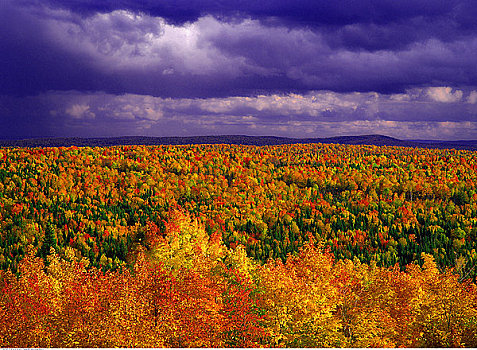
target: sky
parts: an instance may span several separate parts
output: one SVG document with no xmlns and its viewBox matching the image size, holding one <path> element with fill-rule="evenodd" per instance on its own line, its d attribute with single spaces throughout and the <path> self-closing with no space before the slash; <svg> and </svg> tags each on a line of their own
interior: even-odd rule
<svg viewBox="0 0 477 350">
<path fill-rule="evenodd" d="M 327 137 L 349 135 L 380 134 L 403 139 L 477 140 L 477 7 L 472 0 L 209 0 L 0 0 L 0 139 L 13 139 L 39 137 L 187 136 L 236 134 L 296 137 Z"/>
</svg>

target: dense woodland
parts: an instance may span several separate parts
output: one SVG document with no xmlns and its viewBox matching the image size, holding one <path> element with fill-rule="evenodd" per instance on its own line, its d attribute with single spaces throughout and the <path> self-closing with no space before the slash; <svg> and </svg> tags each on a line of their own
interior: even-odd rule
<svg viewBox="0 0 477 350">
<path fill-rule="evenodd" d="M 209 145 L 195 146 L 122 146 L 102 148 L 0 148 L 0 319 L 0 346 L 104 347 L 217 346 L 357 347 L 380 346 L 477 346 L 477 291 L 474 283 L 477 275 L 477 152 L 396 147 L 309 144 L 270 146 Z"/>
</svg>

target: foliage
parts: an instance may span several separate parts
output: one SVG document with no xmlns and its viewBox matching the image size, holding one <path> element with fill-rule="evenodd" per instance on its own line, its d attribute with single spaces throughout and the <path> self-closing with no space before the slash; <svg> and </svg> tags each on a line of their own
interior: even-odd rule
<svg viewBox="0 0 477 350">
<path fill-rule="evenodd" d="M 436 347 L 477 346 L 476 240 L 477 230 L 477 153 L 466 151 L 312 144 L 256 147 L 231 145 L 86 148 L 0 149 L 0 318 L 0 345 L 6 347 L 263 347 Z"/>
<path fill-rule="evenodd" d="M 401 268 L 412 262 L 422 264 L 421 253 L 432 254 L 440 269 L 459 263 L 461 277 L 475 277 L 477 225 L 477 160 L 475 152 L 391 147 L 310 144 L 271 146 L 207 145 L 197 146 L 121 146 L 105 148 L 41 148 L 33 149 L 7 148 L 1 150 L 0 177 L 0 265 L 15 272 L 28 244 L 40 247 L 40 256 L 45 257 L 50 247 L 56 247 L 61 256 L 68 245 L 90 260 L 90 265 L 105 270 L 123 269 L 128 263 L 127 254 L 139 244 L 144 244 L 145 235 L 154 231 L 156 236 L 165 230 L 164 223 L 171 208 L 181 208 L 206 226 L 206 233 L 220 235 L 228 248 L 243 244 L 248 255 L 264 263 L 270 258 L 281 258 L 284 263 L 288 253 L 295 253 L 307 242 L 324 242 L 338 259 L 356 257 L 362 262 L 376 261 L 379 266 L 392 266 L 398 262 Z"/>
<path fill-rule="evenodd" d="M 423 255 L 424 266 L 410 264 L 404 272 L 398 266 L 386 268 L 350 260 L 336 260 L 331 252 L 308 244 L 284 264 L 279 258 L 262 265 L 241 253 L 244 248 L 227 249 L 222 242 L 202 242 L 213 249 L 195 249 L 191 258 L 188 243 L 176 247 L 175 255 L 156 255 L 142 248 L 137 249 L 132 270 L 104 272 L 96 267 L 87 268 L 88 259 L 75 257 L 73 249 L 68 248 L 63 258 L 52 248 L 47 256 L 47 266 L 42 258 L 36 257 L 33 247 L 29 245 L 26 255 L 19 264 L 20 273 L 18 277 L 9 270 L 0 273 L 0 346 L 5 347 L 292 347 L 440 347 L 477 346 L 477 288 L 471 281 L 459 282 L 459 277 L 450 270 L 440 273 L 432 255 Z M 167 223 L 165 237 L 188 233 L 195 237 L 206 237 L 204 228 L 180 212 L 173 212 L 176 225 Z M 191 259 L 196 263 L 176 268 L 177 259 Z M 221 251 L 216 256 L 209 251 Z"/>
</svg>

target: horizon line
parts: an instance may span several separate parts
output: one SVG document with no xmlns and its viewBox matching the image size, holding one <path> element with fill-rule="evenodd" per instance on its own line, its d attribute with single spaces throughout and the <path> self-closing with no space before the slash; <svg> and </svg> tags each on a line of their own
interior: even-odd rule
<svg viewBox="0 0 477 350">
<path fill-rule="evenodd" d="M 43 140 L 57 140 L 80 139 L 88 140 L 127 139 L 141 138 L 154 139 L 169 139 L 173 138 L 177 139 L 196 138 L 207 137 L 205 138 L 216 137 L 235 137 L 258 138 L 272 138 L 279 139 L 302 140 L 327 140 L 341 138 L 377 137 L 381 137 L 399 141 L 432 143 L 467 142 L 477 142 L 477 138 L 473 139 L 452 139 L 448 140 L 442 139 L 412 139 L 400 138 L 383 134 L 368 134 L 346 135 L 340 135 L 324 137 L 317 136 L 315 137 L 295 137 L 271 135 L 257 135 L 235 134 L 206 134 L 208 135 L 172 136 L 159 136 L 137 135 L 105 136 L 37 136 L 29 137 L 7 138 L 0 138 L 0 142 L 28 141 Z"/>
</svg>

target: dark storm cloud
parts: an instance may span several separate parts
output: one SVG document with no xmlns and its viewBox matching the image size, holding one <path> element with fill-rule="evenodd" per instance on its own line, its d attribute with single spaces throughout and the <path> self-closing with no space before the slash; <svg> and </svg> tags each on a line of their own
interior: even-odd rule
<svg viewBox="0 0 477 350">
<path fill-rule="evenodd" d="M 384 44 L 401 43 L 421 37 L 426 38 L 430 35 L 444 38 L 474 31 L 477 26 L 476 19 L 477 11 L 474 1 L 466 0 L 453 1 L 441 0 L 428 0 L 424 1 L 406 0 L 397 1 L 393 0 L 296 0 L 280 1 L 272 0 L 256 1 L 252 0 L 244 1 L 189 0 L 141 1 L 126 0 L 120 1 L 79 1 L 49 0 L 50 5 L 66 8 L 83 15 L 87 16 L 100 12 L 104 13 L 119 10 L 139 11 L 149 15 L 164 18 L 170 23 L 182 25 L 187 22 L 193 22 L 206 15 L 211 15 L 226 21 L 247 18 L 257 19 L 268 25 L 285 25 L 289 27 L 301 26 L 325 29 L 329 28 L 334 35 L 337 31 L 341 44 L 370 46 L 368 41 L 378 38 L 389 39 L 392 34 L 402 33 L 399 37 L 394 35 Z M 361 35 L 365 33 L 371 34 L 371 38 Z"/>
<path fill-rule="evenodd" d="M 145 12 L 150 15 L 163 17 L 174 23 L 182 24 L 196 20 L 200 17 L 209 14 L 220 17 L 227 17 L 248 16 L 254 18 L 284 20 L 300 25 L 344 25 L 352 23 L 384 23 L 412 18 L 420 16 L 441 16 L 453 11 L 460 14 L 470 7 L 470 3 L 461 1 L 455 2 L 440 0 L 417 1 L 413 0 L 337 0 L 333 1 L 323 0 L 290 0 L 286 1 L 264 0 L 260 1 L 248 0 L 229 1 L 205 0 L 170 0 L 156 1 L 152 0 L 142 1 L 123 0 L 95 1 L 71 0 L 49 0 L 49 4 L 66 8 L 85 15 L 89 15 L 99 12 L 109 12 L 122 9 Z"/>
<path fill-rule="evenodd" d="M 368 50 L 364 47 L 390 46 L 391 37 L 413 37 L 398 25 L 385 28 L 378 24 L 367 24 L 358 28 L 344 26 L 334 31 L 303 27 L 266 26 L 255 20 L 248 19 L 229 22 L 210 17 L 201 17 L 195 22 L 177 26 L 169 24 L 161 18 L 128 11 L 116 11 L 84 17 L 73 12 L 41 6 L 21 6 L 8 0 L 0 16 L 0 37 L 3 48 L 0 52 L 1 93 L 29 95 L 50 90 L 103 91 L 116 94 L 129 93 L 177 97 L 194 97 L 252 95 L 263 93 L 297 92 L 302 93 L 313 90 L 397 92 L 415 86 L 443 85 L 460 86 L 474 86 L 477 80 L 477 69 L 474 58 L 477 53 L 477 40 L 475 36 L 457 35 L 454 40 L 430 38 L 422 41 L 416 40 L 398 49 Z M 400 16 L 410 16 L 417 11 L 403 11 Z M 395 34 L 402 29 L 404 35 Z"/>
<path fill-rule="evenodd" d="M 0 137 L 35 136 L 118 136 L 128 134 L 164 136 L 180 135 L 242 133 L 290 136 L 333 136 L 337 134 L 382 133 L 399 137 L 433 138 L 443 135 L 448 138 L 458 135 L 477 138 L 477 20 L 477 7 L 470 1 L 353 0 L 343 1 L 187 1 L 183 0 L 145 1 L 119 0 L 115 1 L 3 0 L 0 9 Z"/>
<path fill-rule="evenodd" d="M 291 27 L 307 27 L 318 29 L 327 35 L 328 43 L 333 46 L 344 46 L 349 49 L 358 49 L 373 50 L 403 47 L 415 41 L 420 41 L 434 37 L 440 40 L 453 40 L 461 36 L 475 34 L 476 26 L 477 8 L 471 0 L 452 1 L 440 0 L 415 1 L 411 0 L 338 0 L 334 1 L 324 0 L 300 0 L 278 1 L 274 0 L 256 1 L 177 0 L 155 1 L 134 1 L 130 0 L 116 1 L 65 1 L 49 0 L 52 6 L 66 8 L 84 16 L 90 16 L 100 12 L 105 13 L 117 10 L 129 10 L 163 18 L 169 23 L 181 25 L 188 22 L 193 22 L 206 15 L 212 15 L 224 21 L 236 21 L 244 18 L 259 19 L 262 24 Z M 30 0 L 31 4 L 37 0 Z"/>
<path fill-rule="evenodd" d="M 2 45 L 0 52 L 0 75 L 2 79 L 0 94 L 32 95 L 42 91 L 57 90 L 104 91 L 117 94 L 128 92 L 177 97 L 191 96 L 202 97 L 257 93 L 263 91 L 305 89 L 282 73 L 262 77 L 262 72 L 268 70 L 252 62 L 243 62 L 243 57 L 227 57 L 202 39 L 200 33 L 210 25 L 219 30 L 220 22 L 208 18 L 187 28 L 168 25 L 161 19 L 125 12 L 114 12 L 85 19 L 71 12 L 42 7 L 19 7 L 12 2 L 7 2 L 0 13 L 0 41 Z"/>
</svg>

